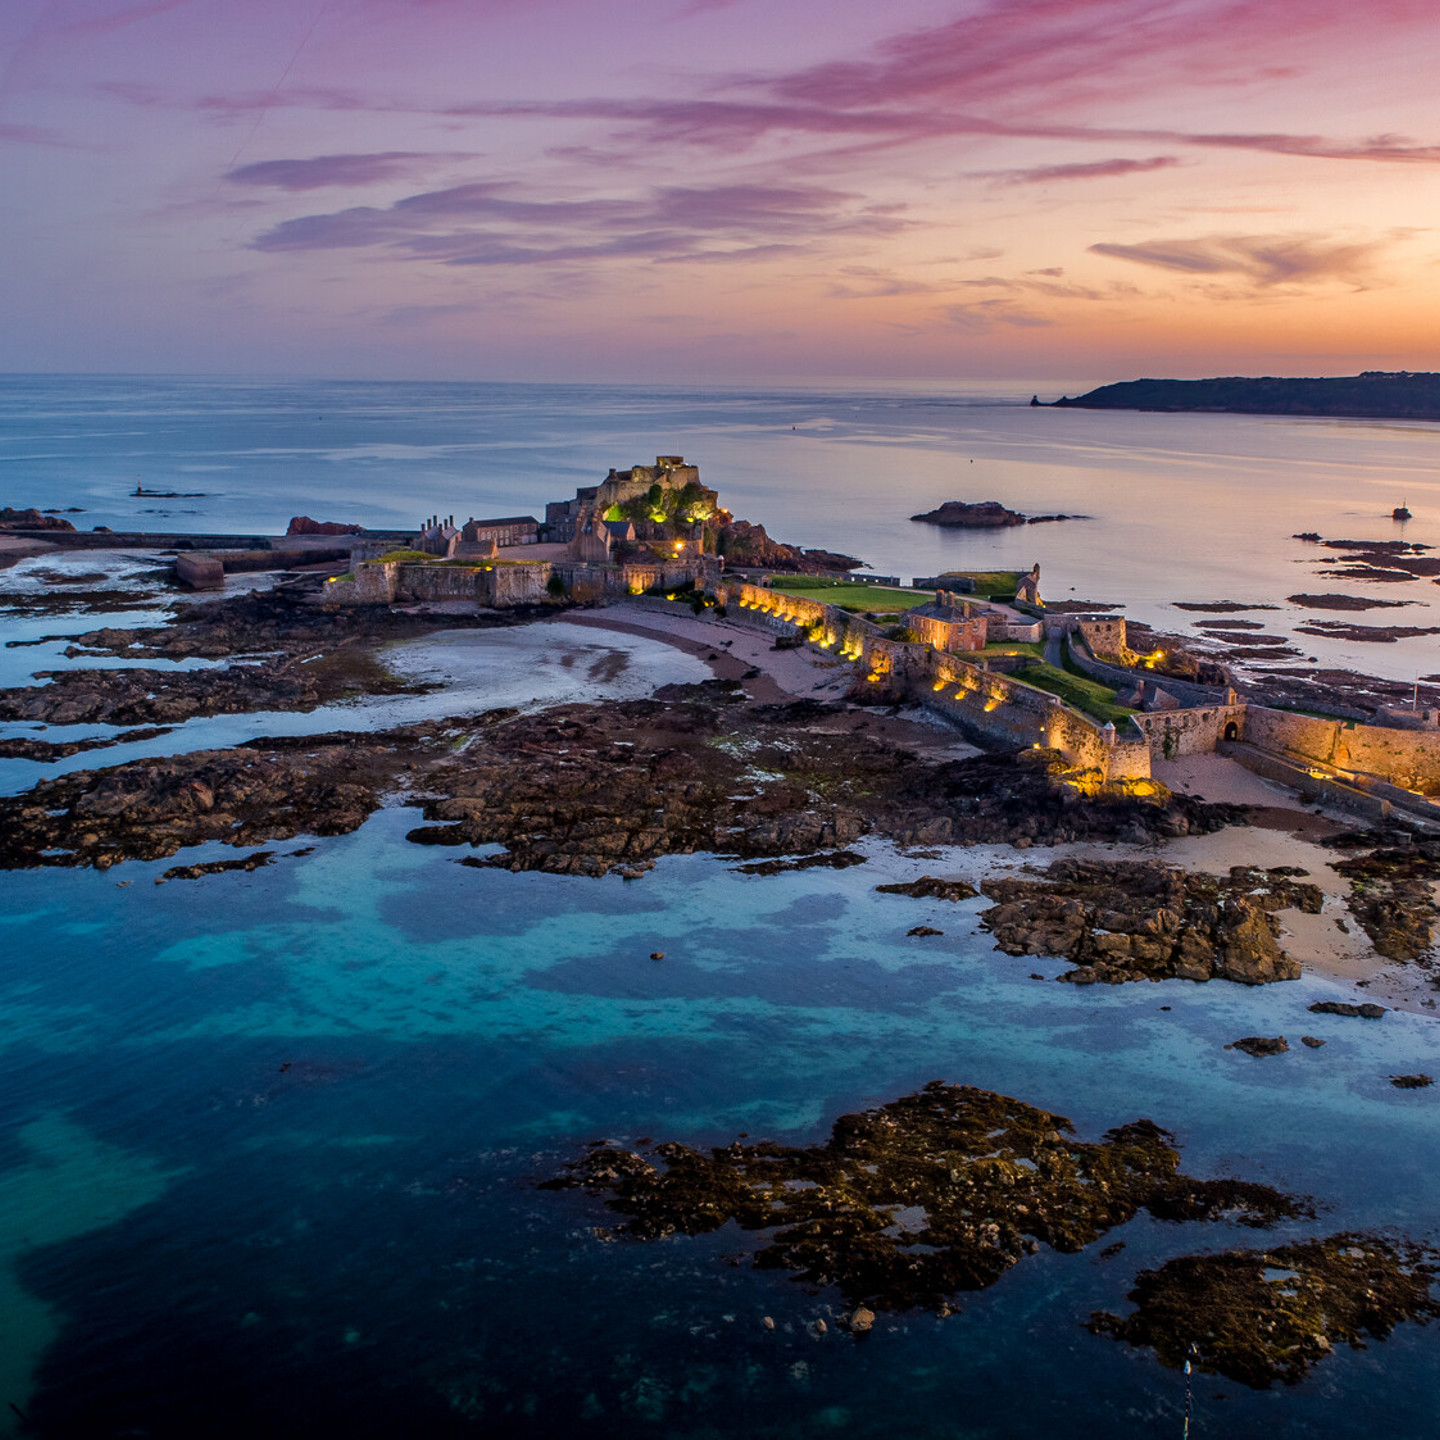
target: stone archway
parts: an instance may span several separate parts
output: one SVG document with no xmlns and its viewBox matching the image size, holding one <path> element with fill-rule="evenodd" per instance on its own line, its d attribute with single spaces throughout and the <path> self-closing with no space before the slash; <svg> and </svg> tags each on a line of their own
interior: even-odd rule
<svg viewBox="0 0 1440 1440">
<path fill-rule="evenodd" d="M 1231 720 L 1225 724 L 1223 735 L 1224 741 L 1236 741 L 1239 737 L 1239 731 L 1237 721 Z"/>
</svg>

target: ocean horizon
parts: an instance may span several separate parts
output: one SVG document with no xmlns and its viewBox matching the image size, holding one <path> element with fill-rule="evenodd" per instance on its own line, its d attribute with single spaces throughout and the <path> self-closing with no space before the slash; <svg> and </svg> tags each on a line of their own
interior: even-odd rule
<svg viewBox="0 0 1440 1440">
<path fill-rule="evenodd" d="M 1069 962 L 1002 955 L 976 920 L 987 903 L 882 895 L 876 885 L 1018 862 L 1008 847 L 905 849 L 870 837 L 862 866 L 753 876 L 720 854 L 668 855 L 637 881 L 465 867 L 451 849 L 406 841 L 422 820 L 415 798 L 400 792 L 352 834 L 275 843 L 268 867 L 157 883 L 171 866 L 235 858 L 217 842 L 153 863 L 0 871 L 0 1421 L 17 1437 L 371 1436 L 1004 1437 L 1179 1435 L 1186 1401 L 1182 1373 L 1085 1327 L 1094 1310 L 1124 1311 L 1137 1273 L 1178 1256 L 1361 1230 L 1440 1239 L 1434 1090 L 1397 1091 L 1387 1077 L 1435 1066 L 1435 1020 L 1396 1008 L 1379 1023 L 1311 1014 L 1310 1004 L 1353 996 L 1348 982 L 1314 972 L 1291 984 L 1047 985 Z M 1425 479 L 1434 427 L 1032 410 L 1025 403 L 832 389 L 817 393 L 375 383 L 39 381 L 19 387 L 0 376 L 0 470 L 7 504 L 79 509 L 77 527 L 275 531 L 294 514 L 386 526 L 431 513 L 531 512 L 618 466 L 683 452 L 732 509 L 786 541 L 854 552 L 883 574 L 1035 561 L 1058 594 L 1125 602 L 1125 614 L 1178 627 L 1174 599 L 1284 603 L 1316 561 L 1292 530 L 1380 538 L 1399 487 L 1416 513 L 1406 535 L 1440 539 L 1440 482 Z M 1316 1200 L 1320 1215 L 1257 1232 L 1233 1220 L 1182 1226 L 1141 1215 L 1075 1255 L 1043 1247 L 950 1315 L 888 1312 L 862 1341 L 845 1334 L 839 1295 L 747 1263 L 756 1237 L 736 1226 L 642 1244 L 606 1237 L 617 1218 L 596 1196 L 538 1189 L 596 1141 L 727 1146 L 740 1135 L 800 1145 L 823 1141 L 836 1118 L 909 1094 L 935 1078 L 997 1091 L 1068 1117 L 1083 1141 L 1142 1117 L 1174 1133 L 1187 1174 L 1255 1180 Z M 159 756 L 197 732 L 213 745 L 576 701 L 613 702 L 710 675 L 702 661 L 650 638 L 589 632 L 561 621 L 399 643 L 396 671 L 444 680 L 440 692 L 287 715 L 218 716 L 143 743 Z M 1435 1434 L 1440 1363 L 1433 1326 L 1401 1325 L 1390 1338 L 1328 1356 L 1300 1386 L 1258 1390 L 1209 1374 L 1193 1383 L 1193 1435 L 1247 1440 L 1373 1432 L 1408 1440 Z M 996 499 L 1031 513 L 1082 509 L 1093 518 L 996 534 L 944 534 L 907 517 L 945 499 Z M 7 622 L 7 639 L 62 638 L 3 652 L 11 677 L 68 665 L 66 635 L 159 616 L 50 615 Z M 1224 1049 L 1239 1036 L 1314 1033 L 1327 1044 L 1267 1060 Z M 1435 647 L 1370 646 L 1400 679 Z M 44 585 L 45 556 L 0 573 L 0 585 Z M 168 503 L 126 496 L 136 478 L 195 494 Z M 1425 614 L 1430 582 L 1390 585 Z M 111 764 L 104 751 L 59 762 L 66 769 Z"/>
</svg>

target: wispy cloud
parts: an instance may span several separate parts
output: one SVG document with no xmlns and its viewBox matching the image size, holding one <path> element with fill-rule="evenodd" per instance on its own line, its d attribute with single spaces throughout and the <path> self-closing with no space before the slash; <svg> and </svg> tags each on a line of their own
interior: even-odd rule
<svg viewBox="0 0 1440 1440">
<path fill-rule="evenodd" d="M 452 265 L 526 265 L 633 257 L 672 263 L 740 259 L 804 248 L 836 236 L 890 236 L 911 225 L 904 217 L 857 204 L 855 194 L 814 186 L 731 185 L 704 187 L 654 187 L 638 198 L 587 197 L 571 199 L 531 198 L 511 182 L 482 182 L 409 196 L 386 208 L 358 207 L 286 220 L 252 241 L 253 249 L 272 253 L 374 247 Z"/>
<path fill-rule="evenodd" d="M 1386 246 L 1386 241 L 1337 243 L 1320 236 L 1304 234 L 1257 236 L 1235 235 L 1152 241 L 1135 244 L 1102 243 L 1089 246 L 1091 253 L 1136 263 L 1147 267 L 1196 276 L 1237 275 L 1259 287 L 1339 281 L 1364 286 L 1372 276 L 1377 259 Z"/>
<path fill-rule="evenodd" d="M 987 333 L 1000 328 L 1038 328 L 1050 326 L 1054 323 L 1051 319 L 1028 310 L 1008 299 L 997 298 L 988 300 L 957 304 L 945 307 L 940 316 L 950 327 L 972 333 Z"/>
<path fill-rule="evenodd" d="M 1182 163 L 1176 156 L 1163 155 L 1141 160 L 1118 158 L 1089 162 L 1064 163 L 1022 168 L 972 172 L 972 178 L 989 179 L 999 185 L 1022 185 L 1081 180 L 1114 178 L 1172 168 Z"/>
<path fill-rule="evenodd" d="M 356 186 L 412 176 L 424 162 L 471 158 L 463 153 L 391 151 L 378 153 L 321 155 L 306 159 L 281 159 L 251 163 L 230 171 L 225 178 L 234 183 L 298 192 L 334 186 Z"/>
</svg>

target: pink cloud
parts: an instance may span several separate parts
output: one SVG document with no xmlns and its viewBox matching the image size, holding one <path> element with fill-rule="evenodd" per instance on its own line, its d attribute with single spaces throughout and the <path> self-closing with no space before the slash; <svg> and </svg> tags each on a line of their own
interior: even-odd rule
<svg viewBox="0 0 1440 1440">
<path fill-rule="evenodd" d="M 1089 247 L 1092 253 L 1173 272 L 1192 275 L 1232 275 L 1242 277 L 1258 287 L 1336 281 L 1364 284 L 1386 242 L 1336 244 L 1313 235 L 1247 236 L 1240 235 L 1152 241 L 1139 244 L 1100 243 Z"/>
<path fill-rule="evenodd" d="M 1175 156 L 1158 156 L 1142 160 L 1119 158 L 1099 161 L 1058 164 L 1007 170 L 974 172 L 974 178 L 988 178 L 1001 185 L 1017 185 L 1118 177 L 1151 172 L 1178 166 L 1181 162 Z"/>
<path fill-rule="evenodd" d="M 998 328 L 1041 328 L 1054 324 L 1051 320 L 1024 309 L 1010 300 L 997 298 L 948 306 L 941 313 L 943 320 L 951 327 L 972 333 L 988 333 Z"/>
</svg>

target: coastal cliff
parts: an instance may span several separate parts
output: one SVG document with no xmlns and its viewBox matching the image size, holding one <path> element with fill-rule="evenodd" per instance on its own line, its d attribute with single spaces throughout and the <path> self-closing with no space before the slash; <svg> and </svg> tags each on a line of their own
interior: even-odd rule
<svg viewBox="0 0 1440 1440">
<path fill-rule="evenodd" d="M 1149 378 L 1108 384 L 1074 398 L 1063 396 L 1052 404 L 1058 408 L 1116 409 L 1173 412 L 1205 412 L 1425 420 L 1440 420 L 1440 372 L 1376 372 L 1349 377 L 1227 377 L 1191 380 Z"/>
</svg>

